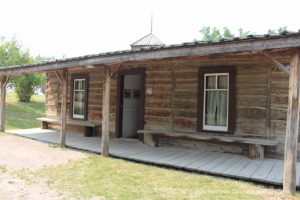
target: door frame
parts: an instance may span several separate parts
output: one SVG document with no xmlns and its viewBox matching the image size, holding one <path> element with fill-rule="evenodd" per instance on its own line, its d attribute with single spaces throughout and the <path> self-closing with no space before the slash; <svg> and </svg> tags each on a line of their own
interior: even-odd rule
<svg viewBox="0 0 300 200">
<path fill-rule="evenodd" d="M 141 112 L 140 113 L 138 125 L 138 129 L 143 129 L 144 127 L 144 119 L 145 91 L 145 84 L 146 72 L 145 68 L 137 68 L 135 69 L 127 69 L 121 70 L 118 72 L 117 81 L 117 90 L 116 111 L 115 132 L 115 137 L 118 138 L 122 137 L 122 133 L 123 113 L 123 100 L 124 80 L 124 76 L 127 75 L 141 75 L 140 99 L 139 107 Z"/>
</svg>

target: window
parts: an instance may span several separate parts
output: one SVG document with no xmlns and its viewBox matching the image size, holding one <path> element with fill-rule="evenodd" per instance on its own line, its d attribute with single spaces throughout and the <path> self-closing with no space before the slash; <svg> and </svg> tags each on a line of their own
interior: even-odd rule
<svg viewBox="0 0 300 200">
<path fill-rule="evenodd" d="M 210 68 L 200 68 L 199 73 L 199 81 L 198 114 L 198 131 L 207 131 L 220 132 L 233 133 L 234 129 L 235 107 L 235 91 L 234 87 L 235 83 L 235 71 L 233 67 L 214 67 Z"/>
<path fill-rule="evenodd" d="M 72 94 L 72 115 L 71 117 L 75 119 L 81 119 L 85 120 L 87 115 L 87 86 L 88 82 L 87 80 L 87 76 L 83 75 L 74 75 L 72 79 L 72 84 L 73 82 L 72 89 L 73 87 Z"/>
<path fill-rule="evenodd" d="M 205 74 L 204 100 L 203 127 L 204 130 L 208 130 L 227 131 L 228 129 L 228 81 L 229 81 L 228 77 L 228 73 L 221 74 Z"/>
</svg>

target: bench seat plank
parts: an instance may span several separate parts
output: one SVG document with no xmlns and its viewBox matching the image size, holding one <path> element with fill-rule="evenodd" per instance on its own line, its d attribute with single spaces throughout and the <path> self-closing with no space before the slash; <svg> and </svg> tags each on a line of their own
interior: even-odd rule
<svg viewBox="0 0 300 200">
<path fill-rule="evenodd" d="M 197 140 L 205 140 L 212 141 L 227 142 L 232 143 L 249 144 L 253 144 L 267 146 L 275 146 L 279 144 L 279 141 L 273 140 L 264 139 L 256 138 L 251 138 L 232 136 L 220 136 L 204 134 L 197 134 L 189 133 L 175 132 L 159 130 L 138 130 L 138 133 L 142 133 L 146 135 L 154 135 L 159 136 L 176 138 L 180 139 Z"/>
<path fill-rule="evenodd" d="M 68 119 L 66 123 L 70 125 L 76 125 L 88 127 L 96 127 L 101 125 L 101 123 L 90 122 L 86 121 L 80 121 Z M 44 122 L 59 124 L 60 124 L 60 120 L 59 118 L 49 117 L 40 117 L 42 118 L 37 118 L 37 120 Z"/>
</svg>

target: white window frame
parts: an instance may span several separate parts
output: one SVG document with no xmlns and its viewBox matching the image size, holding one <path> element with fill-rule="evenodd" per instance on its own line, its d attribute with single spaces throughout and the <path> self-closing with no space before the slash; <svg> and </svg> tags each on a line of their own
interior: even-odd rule
<svg viewBox="0 0 300 200">
<path fill-rule="evenodd" d="M 229 105 L 229 82 L 230 77 L 229 73 L 205 73 L 204 76 L 204 89 L 203 87 L 204 92 L 203 99 L 204 97 L 203 112 L 203 130 L 214 131 L 224 131 L 224 132 L 228 131 L 228 127 Z M 206 92 L 209 91 L 227 91 L 227 113 L 226 126 L 217 126 L 205 125 L 206 115 L 205 116 L 206 110 Z M 226 75 L 228 77 L 227 80 L 227 89 L 206 89 L 206 80 L 207 76 L 215 76 L 215 82 L 216 88 L 218 85 L 218 76 Z"/>
<path fill-rule="evenodd" d="M 75 101 L 74 103 L 75 96 L 75 92 L 77 91 L 86 92 L 85 89 L 86 87 L 83 88 L 83 90 L 79 90 L 75 88 L 75 85 L 76 81 L 84 81 L 85 83 L 86 84 L 87 84 L 86 81 L 87 80 L 83 78 L 79 78 L 77 79 L 73 79 L 73 101 L 72 99 L 73 103 L 73 110 L 72 117 L 75 119 L 84 119 L 85 117 L 85 113 L 86 111 L 84 110 L 84 111 L 83 115 L 79 115 L 74 113 L 75 109 L 74 110 L 75 106 Z M 84 105 L 84 109 L 85 109 L 86 109 L 85 107 Z M 86 101 L 86 99 L 83 100 Z M 85 106 L 85 101 L 84 104 Z"/>
</svg>

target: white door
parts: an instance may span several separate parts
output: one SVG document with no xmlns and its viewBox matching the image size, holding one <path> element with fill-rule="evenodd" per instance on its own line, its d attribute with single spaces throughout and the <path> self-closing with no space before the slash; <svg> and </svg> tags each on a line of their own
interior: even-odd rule
<svg viewBox="0 0 300 200">
<path fill-rule="evenodd" d="M 141 75 L 125 75 L 124 77 L 124 81 L 123 102 L 123 111 L 122 132 L 122 137 L 133 137 L 137 136 L 138 125 L 140 113 L 140 101 Z"/>
</svg>

